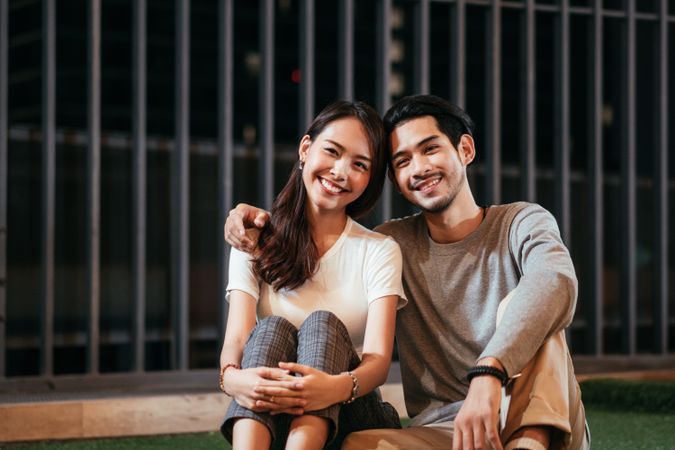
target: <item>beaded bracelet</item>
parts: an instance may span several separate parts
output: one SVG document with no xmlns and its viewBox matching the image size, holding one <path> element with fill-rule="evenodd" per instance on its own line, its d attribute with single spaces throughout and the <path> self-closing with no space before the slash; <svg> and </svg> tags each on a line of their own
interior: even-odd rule
<svg viewBox="0 0 675 450">
<path fill-rule="evenodd" d="M 495 377 L 501 381 L 502 387 L 506 385 L 508 381 L 508 377 L 505 372 L 497 368 L 492 366 L 483 365 L 481 366 L 475 366 L 469 369 L 467 375 L 467 379 L 470 383 L 472 379 L 478 376 L 488 375 Z"/>
<path fill-rule="evenodd" d="M 341 402 L 344 404 L 348 404 L 354 402 L 359 392 L 359 381 L 357 377 L 350 371 L 346 373 L 351 377 L 352 381 L 352 387 L 351 396 L 348 400 Z"/>
<path fill-rule="evenodd" d="M 225 371 L 229 368 L 234 368 L 238 370 L 241 369 L 240 365 L 236 363 L 228 363 L 226 364 L 220 368 L 219 383 L 220 390 L 225 393 L 229 395 L 226 391 L 225 389 L 224 382 L 224 377 Z"/>
</svg>

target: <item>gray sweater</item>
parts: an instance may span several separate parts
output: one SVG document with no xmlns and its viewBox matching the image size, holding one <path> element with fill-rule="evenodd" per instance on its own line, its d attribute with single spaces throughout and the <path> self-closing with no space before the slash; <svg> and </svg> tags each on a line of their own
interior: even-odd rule
<svg viewBox="0 0 675 450">
<path fill-rule="evenodd" d="M 391 236 L 399 243 L 403 256 L 403 285 L 409 304 L 398 313 L 396 332 L 407 412 L 416 425 L 452 420 L 468 391 L 467 371 L 478 359 L 489 356 L 497 358 L 504 366 L 509 375 L 517 374 L 533 356 L 546 338 L 569 325 L 574 315 L 577 293 L 577 282 L 573 265 L 568 252 L 561 240 L 555 218 L 539 205 L 521 202 L 512 204 L 491 206 L 482 224 L 471 234 L 460 242 L 440 245 L 431 240 L 425 220 L 421 214 L 389 221 L 375 230 Z M 498 330 L 495 325 L 498 306 L 501 300 L 515 288 L 514 295 Z"/>
</svg>

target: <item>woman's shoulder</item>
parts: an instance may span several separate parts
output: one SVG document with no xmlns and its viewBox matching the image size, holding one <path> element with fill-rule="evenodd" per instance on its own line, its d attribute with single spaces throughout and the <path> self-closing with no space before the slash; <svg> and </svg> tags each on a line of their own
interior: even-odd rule
<svg viewBox="0 0 675 450">
<path fill-rule="evenodd" d="M 372 230 L 368 228 L 354 220 L 350 218 L 351 223 L 351 227 L 349 231 L 349 235 L 354 238 L 363 240 L 367 242 L 378 243 L 390 242 L 394 242 L 391 236 Z"/>
<path fill-rule="evenodd" d="M 352 221 L 349 236 L 353 251 L 357 249 L 364 252 L 364 257 L 369 258 L 367 257 L 390 256 L 400 253 L 399 245 L 393 237 L 376 231 L 371 230 L 355 221 Z"/>
</svg>

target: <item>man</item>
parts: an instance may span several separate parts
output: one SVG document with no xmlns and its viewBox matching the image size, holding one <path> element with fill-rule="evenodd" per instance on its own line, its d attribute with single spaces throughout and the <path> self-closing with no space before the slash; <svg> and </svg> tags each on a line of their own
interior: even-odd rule
<svg viewBox="0 0 675 450">
<path fill-rule="evenodd" d="M 475 202 L 465 172 L 475 156 L 472 121 L 464 111 L 438 97 L 423 95 L 403 98 L 388 111 L 383 120 L 390 139 L 390 175 L 400 193 L 423 212 L 383 224 L 375 230 L 396 238 L 404 257 L 403 282 L 409 305 L 397 314 L 397 337 L 406 407 L 412 423 L 405 430 L 373 430 L 350 434 L 343 449 L 493 449 L 589 448 L 584 409 L 563 333 L 573 318 L 577 292 L 576 273 L 552 215 L 538 205 L 525 203 L 480 207 Z M 258 227 L 267 219 L 262 211 L 242 204 L 232 212 L 225 231 L 228 242 L 240 248 L 254 245 L 251 238 L 243 234 L 244 223 L 256 222 Z"/>
</svg>

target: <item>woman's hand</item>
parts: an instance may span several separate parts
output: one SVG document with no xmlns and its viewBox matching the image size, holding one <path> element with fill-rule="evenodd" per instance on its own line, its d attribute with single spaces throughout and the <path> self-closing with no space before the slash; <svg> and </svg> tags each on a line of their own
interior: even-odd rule
<svg viewBox="0 0 675 450">
<path fill-rule="evenodd" d="M 317 369 L 307 366 L 301 364 L 280 362 L 279 365 L 282 369 L 301 375 L 301 378 L 295 378 L 297 383 L 301 390 L 302 397 L 305 401 L 304 410 L 309 411 L 319 410 L 349 399 L 351 395 L 352 385 L 351 377 L 345 374 L 336 375 L 332 375 Z M 274 395 L 275 390 L 266 387 L 258 390 L 264 393 Z"/>
<path fill-rule="evenodd" d="M 244 369 L 229 369 L 224 372 L 224 383 L 227 393 L 233 397 L 239 405 L 256 412 L 269 412 L 278 413 L 282 412 L 297 415 L 303 415 L 306 403 L 303 397 L 302 388 L 298 378 L 289 375 L 287 370 L 263 367 Z M 267 394 L 264 390 L 260 390 L 261 386 L 274 390 L 277 394 Z"/>
</svg>

